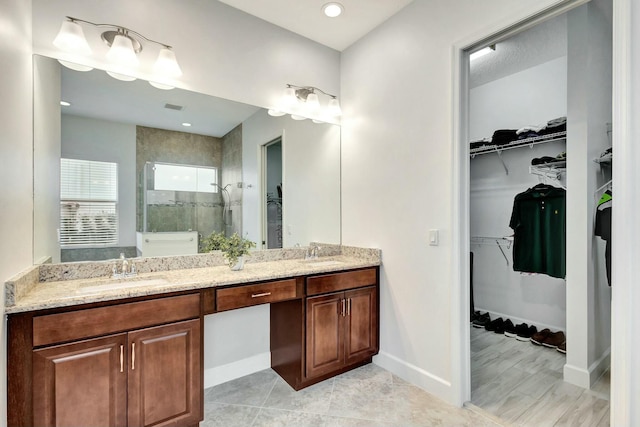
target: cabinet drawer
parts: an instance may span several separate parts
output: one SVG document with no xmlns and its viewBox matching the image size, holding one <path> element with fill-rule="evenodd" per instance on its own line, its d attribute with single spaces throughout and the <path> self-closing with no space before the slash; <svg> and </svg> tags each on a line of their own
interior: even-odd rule
<svg viewBox="0 0 640 427">
<path fill-rule="evenodd" d="M 361 287 L 371 285 L 375 285 L 377 281 L 377 276 L 375 267 L 366 269 L 311 277 L 307 278 L 307 295 L 309 296 Z"/>
<path fill-rule="evenodd" d="M 246 285 L 216 290 L 216 303 L 217 311 L 222 311 L 261 304 L 294 299 L 302 296 L 298 290 L 296 278 L 286 280 L 276 281 L 253 285 Z"/>
<path fill-rule="evenodd" d="M 34 347 L 104 335 L 124 331 L 200 317 L 201 306 L 199 294 L 192 294 L 131 303 L 127 303 L 55 314 L 33 317 L 33 343 Z"/>
</svg>

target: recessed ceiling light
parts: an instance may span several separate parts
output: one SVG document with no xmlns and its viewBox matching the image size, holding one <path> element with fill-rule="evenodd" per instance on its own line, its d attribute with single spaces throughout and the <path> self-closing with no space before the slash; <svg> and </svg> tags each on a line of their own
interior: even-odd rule
<svg viewBox="0 0 640 427">
<path fill-rule="evenodd" d="M 71 106 L 71 103 L 70 103 L 66 101 L 60 101 L 60 105 L 63 106 Z"/>
<path fill-rule="evenodd" d="M 191 123 L 185 122 L 181 124 L 183 125 L 181 126 L 190 127 L 191 125 Z"/>
<path fill-rule="evenodd" d="M 332 18 L 338 16 L 343 12 L 344 8 L 340 3 L 335 2 L 331 2 L 324 5 L 323 5 L 322 9 L 325 15 Z"/>
</svg>

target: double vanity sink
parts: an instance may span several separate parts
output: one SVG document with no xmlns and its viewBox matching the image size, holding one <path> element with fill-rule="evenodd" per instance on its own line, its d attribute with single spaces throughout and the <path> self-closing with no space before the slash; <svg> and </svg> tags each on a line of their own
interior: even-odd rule
<svg viewBox="0 0 640 427">
<path fill-rule="evenodd" d="M 108 275 L 110 263 L 82 263 L 37 266 L 5 283 L 8 320 L 8 425 L 67 425 L 196 426 L 203 417 L 204 315 L 261 304 L 270 304 L 271 367 L 293 388 L 298 390 L 371 361 L 379 347 L 379 277 L 380 251 L 339 246 L 328 255 L 306 261 L 300 250 L 290 249 L 254 252 L 242 271 L 232 271 L 213 254 L 135 260 L 138 276 L 112 280 Z"/>
</svg>

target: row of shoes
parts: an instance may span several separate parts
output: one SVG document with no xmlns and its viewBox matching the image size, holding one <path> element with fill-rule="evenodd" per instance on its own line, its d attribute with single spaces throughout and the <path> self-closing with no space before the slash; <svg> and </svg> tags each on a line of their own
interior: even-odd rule
<svg viewBox="0 0 640 427">
<path fill-rule="evenodd" d="M 515 338 L 520 341 L 529 341 L 534 344 L 556 349 L 562 353 L 566 353 L 566 340 L 563 331 L 552 332 L 548 327 L 538 332 L 536 326 L 523 323 L 516 325 L 509 319 L 498 318 L 491 321 L 489 312 L 482 314 L 477 310 L 472 316 L 472 326 L 478 328 L 484 328 L 488 331 L 492 331 L 498 334 L 504 334 L 505 336 Z"/>
</svg>

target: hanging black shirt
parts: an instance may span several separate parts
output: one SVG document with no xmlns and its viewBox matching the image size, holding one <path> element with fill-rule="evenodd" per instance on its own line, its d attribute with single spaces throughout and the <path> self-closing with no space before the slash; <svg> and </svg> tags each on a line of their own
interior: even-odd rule
<svg viewBox="0 0 640 427">
<path fill-rule="evenodd" d="M 566 190 L 548 185 L 539 184 L 515 196 L 510 226 L 514 231 L 513 258 L 513 267 L 514 271 L 546 274 L 558 278 L 565 278 L 566 272 Z"/>
</svg>

